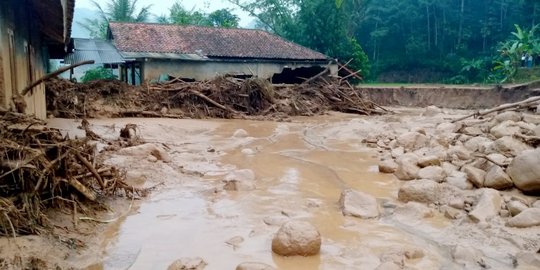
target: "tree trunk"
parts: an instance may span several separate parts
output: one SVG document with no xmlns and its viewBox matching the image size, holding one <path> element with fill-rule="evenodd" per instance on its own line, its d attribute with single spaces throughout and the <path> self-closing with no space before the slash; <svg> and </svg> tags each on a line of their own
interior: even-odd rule
<svg viewBox="0 0 540 270">
<path fill-rule="evenodd" d="M 462 41 L 463 28 L 464 18 L 464 12 L 465 0 L 461 0 L 460 13 L 459 25 L 458 32 L 458 36 L 457 45 L 458 49 L 461 45 Z"/>
<path fill-rule="evenodd" d="M 427 27 L 427 40 L 428 50 L 432 49 L 431 48 L 431 24 L 429 8 L 429 4 L 427 2 L 426 5 L 426 9 Z"/>
</svg>

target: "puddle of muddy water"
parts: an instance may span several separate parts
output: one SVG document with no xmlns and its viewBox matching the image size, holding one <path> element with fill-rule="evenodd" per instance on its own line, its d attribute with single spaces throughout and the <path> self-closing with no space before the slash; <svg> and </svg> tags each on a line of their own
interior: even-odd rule
<svg viewBox="0 0 540 270">
<path fill-rule="evenodd" d="M 421 269 L 432 269 L 449 262 L 445 252 L 433 243 L 402 230 L 384 218 L 377 220 L 364 220 L 342 216 L 337 202 L 343 189 L 351 188 L 371 194 L 382 202 L 396 200 L 399 183 L 393 176 L 380 174 L 374 169 L 376 153 L 368 151 L 352 133 L 343 134 L 329 129 L 346 130 L 350 119 L 322 119 L 290 123 L 236 121 L 207 121 L 148 119 L 93 120 L 94 129 L 114 137 L 118 128 L 127 123 L 138 123 L 144 138 L 150 141 L 167 143 L 174 161 L 165 169 L 143 161 L 131 162 L 120 159 L 111 159 L 130 170 L 148 171 L 150 185 L 164 180 L 166 184 L 132 210 L 132 214 L 107 230 L 103 264 L 95 269 L 165 269 L 175 260 L 185 257 L 202 257 L 208 264 L 207 269 L 234 269 L 240 263 L 248 261 L 264 262 L 280 269 L 372 269 L 380 264 L 379 256 L 390 248 L 418 247 L 426 252 L 424 258 L 405 262 L 409 266 Z M 290 219 L 309 220 L 319 229 L 323 239 L 321 255 L 312 257 L 280 257 L 271 252 L 272 235 L 280 228 L 277 224 Z M 257 188 L 251 191 L 223 191 L 221 180 L 226 172 L 233 168 L 254 170 L 257 180 Z M 247 130 L 248 137 L 231 137 L 239 129 Z M 445 226 L 434 217 L 432 225 Z M 205 151 L 210 148 L 218 151 L 214 154 Z M 326 130 L 331 136 L 321 135 Z"/>
</svg>

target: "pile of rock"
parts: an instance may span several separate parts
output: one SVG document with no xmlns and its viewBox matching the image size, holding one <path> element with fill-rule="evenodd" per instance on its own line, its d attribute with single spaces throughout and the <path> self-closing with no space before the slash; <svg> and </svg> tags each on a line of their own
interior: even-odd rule
<svg viewBox="0 0 540 270">
<path fill-rule="evenodd" d="M 383 173 L 393 173 L 399 180 L 408 181 L 399 189 L 399 199 L 404 202 L 411 201 L 448 206 L 463 211 L 475 222 L 484 222 L 497 215 L 508 219 L 506 225 L 516 227 L 540 226 L 540 202 L 537 197 L 514 195 L 498 192 L 504 190 L 517 189 L 528 195 L 540 194 L 540 149 L 534 149 L 540 142 L 540 118 L 513 111 L 506 111 L 490 119 L 464 121 L 456 123 L 441 123 L 432 128 L 415 128 L 397 136 L 380 136 L 376 144 L 383 154 L 379 166 L 379 171 Z"/>
</svg>

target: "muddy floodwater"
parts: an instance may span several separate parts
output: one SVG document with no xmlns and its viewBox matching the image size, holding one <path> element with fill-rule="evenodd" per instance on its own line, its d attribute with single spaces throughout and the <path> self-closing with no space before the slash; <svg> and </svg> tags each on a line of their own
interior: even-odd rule
<svg viewBox="0 0 540 270">
<path fill-rule="evenodd" d="M 463 269 L 451 257 L 451 247 L 458 244 L 478 247 L 484 251 L 487 263 L 498 269 L 506 269 L 507 254 L 519 248 L 504 233 L 496 237 L 486 234 L 479 228 L 465 224 L 455 224 L 437 211 L 420 217 L 408 211 L 397 211 L 402 205 L 397 199 L 398 190 L 402 183 L 391 174 L 380 174 L 377 167 L 379 153 L 362 142 L 370 133 L 384 133 L 389 127 L 399 129 L 402 120 L 389 117 L 372 120 L 339 114 L 334 114 L 313 118 L 297 118 L 290 122 L 271 122 L 236 120 L 111 119 L 91 120 L 93 130 L 105 137 L 116 138 L 119 129 L 128 123 L 137 124 L 144 141 L 159 145 L 166 149 L 172 160 L 166 163 L 146 156 L 126 155 L 113 152 L 105 154 L 106 162 L 127 170 L 128 181 L 136 185 L 155 188 L 147 198 L 133 202 L 132 207 L 112 212 L 103 218 L 122 217 L 99 234 L 99 251 L 102 262 L 91 265 L 88 269 L 165 269 L 175 260 L 186 257 L 200 257 L 208 264 L 205 269 L 233 269 L 242 262 L 259 262 L 268 264 L 280 269 L 374 269 L 381 264 L 381 255 L 402 251 L 420 251 L 423 255 L 404 259 L 406 269 Z M 306 220 L 316 226 L 322 237 L 321 255 L 309 257 L 284 257 L 271 253 L 272 237 L 283 223 L 289 220 Z M 346 189 L 355 189 L 377 197 L 382 217 L 375 219 L 362 219 L 343 216 L 338 203 L 341 192 Z M 254 187 L 246 190 L 225 190 L 223 180 L 231 171 L 249 169 L 255 173 Z M 59 128 L 73 136 L 81 136 L 77 120 L 52 119 L 50 124 Z M 418 125 L 431 125 L 428 120 Z"/>
</svg>

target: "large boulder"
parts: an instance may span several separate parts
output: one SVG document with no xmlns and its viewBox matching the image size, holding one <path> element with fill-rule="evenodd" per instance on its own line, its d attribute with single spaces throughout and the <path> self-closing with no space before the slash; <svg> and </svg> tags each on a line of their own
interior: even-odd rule
<svg viewBox="0 0 540 270">
<path fill-rule="evenodd" d="M 502 168 L 496 165 L 493 165 L 487 172 L 485 176 L 484 185 L 485 187 L 500 190 L 508 189 L 512 187 L 513 187 L 513 183 L 509 176 L 508 176 Z"/>
<path fill-rule="evenodd" d="M 511 121 L 505 121 L 497 125 L 490 130 L 491 135 L 492 135 L 496 138 L 501 138 L 505 136 L 512 136 L 519 133 L 521 129 L 515 122 Z"/>
<path fill-rule="evenodd" d="M 422 112 L 422 116 L 428 117 L 432 117 L 442 113 L 443 112 L 441 108 L 439 108 L 436 106 L 431 105 L 431 106 L 426 107 L 423 113 Z"/>
<path fill-rule="evenodd" d="M 453 186 L 457 187 L 463 190 L 469 190 L 473 189 L 473 185 L 467 178 L 467 174 L 463 172 L 459 171 L 452 171 L 448 177 L 446 179 L 446 183 Z"/>
<path fill-rule="evenodd" d="M 414 180 L 405 183 L 401 186 L 398 192 L 398 199 L 403 202 L 408 202 L 410 201 L 426 203 L 438 203 L 447 204 L 453 201 L 457 198 L 463 198 L 464 196 L 463 191 L 456 187 L 449 185 L 445 183 L 439 183 L 429 180 Z"/>
<path fill-rule="evenodd" d="M 507 170 L 508 175 L 510 176 L 513 181 L 515 186 L 519 189 L 525 192 L 540 192 L 540 148 L 535 150 L 525 151 L 519 155 L 512 161 Z"/>
<path fill-rule="evenodd" d="M 418 132 L 407 132 L 397 137 L 398 146 L 399 145 L 403 147 L 408 150 L 415 150 L 429 145 L 429 138 L 425 135 Z"/>
<path fill-rule="evenodd" d="M 255 175 L 253 171 L 249 169 L 243 169 L 241 170 L 237 170 L 233 171 L 226 175 L 223 181 L 225 183 L 224 188 L 225 190 L 234 191 L 247 191 L 256 189 L 255 182 Z"/>
<path fill-rule="evenodd" d="M 286 256 L 310 256 L 318 254 L 320 252 L 321 244 L 321 236 L 317 229 L 313 225 L 308 222 L 300 221 L 290 221 L 283 225 L 275 235 L 272 241 L 272 251 L 279 255 Z"/>
<path fill-rule="evenodd" d="M 202 270 L 206 267 L 207 263 L 201 258 L 183 258 L 173 262 L 167 269 L 168 270 Z"/>
<path fill-rule="evenodd" d="M 347 189 L 342 192 L 339 202 L 343 215 L 348 216 L 352 216 L 362 218 L 375 218 L 379 216 L 379 212 L 377 200 L 372 196 L 368 194 L 350 189 Z"/>
<path fill-rule="evenodd" d="M 527 205 L 526 205 L 522 202 L 518 200 L 511 200 L 511 201 L 507 203 L 507 208 L 511 215 L 514 216 L 518 215 L 519 214 L 525 210 L 528 209 Z"/>
<path fill-rule="evenodd" d="M 531 147 L 521 141 L 509 136 L 505 136 L 496 140 L 493 145 L 494 150 L 495 150 L 499 152 L 509 154 L 515 156 L 519 155 L 521 152 L 532 149 L 531 148 Z"/>
<path fill-rule="evenodd" d="M 429 166 L 424 168 L 423 168 L 418 171 L 418 178 L 421 179 L 427 179 L 432 180 L 438 182 L 443 182 L 446 176 L 446 175 L 442 167 L 436 166 Z"/>
<path fill-rule="evenodd" d="M 246 262 L 239 264 L 236 268 L 236 270 L 275 270 L 275 268 L 269 265 L 263 263 L 255 262 Z"/>
<path fill-rule="evenodd" d="M 456 146 L 451 146 L 448 151 L 448 154 L 451 159 L 458 160 L 467 160 L 471 159 L 472 152 L 463 146 L 461 145 L 454 145 Z"/>
<path fill-rule="evenodd" d="M 495 120 L 498 122 L 502 122 L 509 121 L 518 122 L 522 120 L 523 116 L 521 113 L 513 111 L 505 111 L 495 116 Z"/>
<path fill-rule="evenodd" d="M 507 222 L 507 226 L 511 227 L 524 228 L 536 226 L 540 226 L 540 208 L 528 208 L 512 218 Z"/>
<path fill-rule="evenodd" d="M 469 213 L 469 217 L 476 222 L 484 222 L 498 215 L 501 209 L 502 204 L 503 200 L 498 191 L 493 189 L 484 188 L 478 202 L 475 206 L 473 210 Z"/>
<path fill-rule="evenodd" d="M 441 166 L 441 161 L 439 157 L 435 155 L 426 155 L 428 156 L 423 156 L 418 159 L 418 165 L 422 168 L 432 166 Z"/>
<path fill-rule="evenodd" d="M 474 269 L 478 268 L 479 263 L 483 262 L 484 255 L 482 251 L 471 246 L 467 246 L 457 245 L 452 250 L 452 257 L 455 262 L 465 267 L 464 269 Z"/>
<path fill-rule="evenodd" d="M 484 186 L 484 184 L 486 172 L 478 168 L 468 165 L 463 167 L 463 171 L 466 173 L 468 181 L 469 180 L 475 186 L 480 188 Z"/>
<path fill-rule="evenodd" d="M 479 136 L 470 139 L 464 143 L 465 148 L 466 148 L 470 151 L 474 152 L 479 151 L 484 153 L 485 149 L 489 148 L 492 143 L 493 145 L 493 141 L 485 137 Z"/>
<path fill-rule="evenodd" d="M 403 155 L 396 160 L 398 167 L 395 173 L 394 173 L 397 178 L 401 180 L 412 180 L 417 178 L 418 176 L 418 171 L 421 169 L 417 166 L 418 160 L 418 156 L 414 154 L 410 153 L 408 153 Z"/>
</svg>

